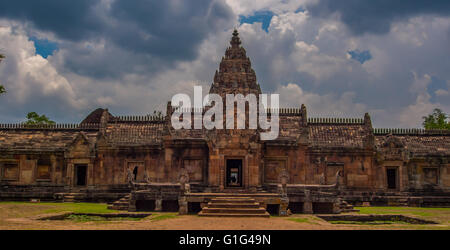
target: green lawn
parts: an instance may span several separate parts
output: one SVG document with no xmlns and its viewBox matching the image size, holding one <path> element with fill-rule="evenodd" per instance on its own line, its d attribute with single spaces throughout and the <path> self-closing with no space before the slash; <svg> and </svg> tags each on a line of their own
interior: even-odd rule
<svg viewBox="0 0 450 250">
<path fill-rule="evenodd" d="M 445 214 L 449 215 L 450 213 L 450 208 L 434 208 L 414 207 L 355 207 L 355 209 L 361 210 L 357 213 L 362 214 L 410 214 L 414 215 L 427 217 L 428 216 L 432 217 L 441 214 Z"/>
<path fill-rule="evenodd" d="M 45 202 L 38 203 L 24 202 L 0 202 L 0 205 L 6 205 L 7 209 L 4 214 L 7 215 L 14 215 L 11 217 L 21 217 L 22 214 L 26 215 L 33 214 L 44 214 L 64 212 L 87 213 L 113 213 L 118 211 L 107 209 L 107 204 L 103 203 L 67 203 Z"/>
</svg>

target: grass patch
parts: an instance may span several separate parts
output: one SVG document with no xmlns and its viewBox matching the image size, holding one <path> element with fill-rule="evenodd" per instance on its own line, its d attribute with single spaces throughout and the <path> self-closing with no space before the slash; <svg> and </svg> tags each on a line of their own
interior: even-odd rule
<svg viewBox="0 0 450 250">
<path fill-rule="evenodd" d="M 429 217 L 434 216 L 439 213 L 450 213 L 450 208 L 434 208 L 414 207 L 355 207 L 355 209 L 361 210 L 357 213 L 362 214 L 411 214 L 419 216 Z"/>
<path fill-rule="evenodd" d="M 176 218 L 177 216 L 177 214 L 173 213 L 169 213 L 171 214 L 158 214 L 151 218 L 152 221 L 158 221 L 163 220 Z"/>
<path fill-rule="evenodd" d="M 35 215 L 42 214 L 46 214 L 66 212 L 83 213 L 99 213 L 101 214 L 114 213 L 118 211 L 107 209 L 107 204 L 103 203 L 67 203 L 45 202 L 38 203 L 22 202 L 0 202 L 0 218 L 6 218 L 4 217 L 15 218 Z"/>
<path fill-rule="evenodd" d="M 410 225 L 411 224 L 406 222 L 400 221 L 328 221 L 329 223 L 334 224 L 338 224 L 357 225 L 381 225 L 398 224 L 406 224 Z"/>
<path fill-rule="evenodd" d="M 69 220 L 77 222 L 83 222 L 102 221 L 138 221 L 142 219 L 142 218 L 123 217 L 107 218 L 99 216 L 80 215 L 76 215 L 72 214 L 73 215 L 69 215 L 65 220 Z"/>
<path fill-rule="evenodd" d="M 300 223 L 310 223 L 309 219 L 307 218 L 289 218 L 288 220 Z"/>
<path fill-rule="evenodd" d="M 317 218 L 311 217 L 308 218 L 304 217 L 292 217 L 287 219 L 287 220 L 293 221 L 299 223 L 300 223 L 317 224 L 319 223 L 313 221 L 313 220 L 317 220 Z"/>
</svg>

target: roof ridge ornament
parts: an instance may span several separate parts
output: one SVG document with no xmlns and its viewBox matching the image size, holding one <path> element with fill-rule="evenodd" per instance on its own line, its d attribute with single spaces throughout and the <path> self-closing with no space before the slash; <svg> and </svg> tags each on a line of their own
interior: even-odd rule
<svg viewBox="0 0 450 250">
<path fill-rule="evenodd" d="M 239 48 L 241 44 L 241 41 L 239 35 L 239 31 L 238 33 L 237 29 L 234 29 L 233 33 L 232 34 L 233 36 L 230 42 L 230 43 L 233 49 L 234 48 Z"/>
</svg>

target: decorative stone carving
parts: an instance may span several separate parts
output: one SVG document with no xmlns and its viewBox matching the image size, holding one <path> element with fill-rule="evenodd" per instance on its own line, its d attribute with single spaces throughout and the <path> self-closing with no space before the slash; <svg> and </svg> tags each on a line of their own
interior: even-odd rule
<svg viewBox="0 0 450 250">
<path fill-rule="evenodd" d="M 132 189 L 134 190 L 135 188 L 134 175 L 131 170 L 132 169 L 128 169 L 127 172 L 127 176 L 128 186 Z"/>
<path fill-rule="evenodd" d="M 152 183 L 151 182 L 151 180 L 147 173 L 147 171 L 144 171 L 144 181 L 148 184 Z"/>
<path fill-rule="evenodd" d="M 279 187 L 279 192 L 282 196 L 283 197 L 287 197 L 287 184 L 289 181 L 289 174 L 287 170 L 285 169 L 280 172 L 279 179 L 280 184 Z"/>
<path fill-rule="evenodd" d="M 180 177 L 179 177 L 181 192 L 184 193 L 190 193 L 189 179 L 189 175 L 188 171 L 184 168 L 183 167 L 180 171 Z"/>
</svg>

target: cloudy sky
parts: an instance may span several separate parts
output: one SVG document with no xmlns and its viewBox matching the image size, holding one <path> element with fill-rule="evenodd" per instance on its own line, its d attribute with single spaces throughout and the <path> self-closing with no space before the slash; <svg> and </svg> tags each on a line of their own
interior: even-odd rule
<svg viewBox="0 0 450 250">
<path fill-rule="evenodd" d="M 371 113 L 374 127 L 421 127 L 421 117 L 438 107 L 450 114 L 450 0 L 380 0 L 368 1 L 346 0 L 253 0 L 137 0 L 133 1 L 121 0 L 2 0 L 0 4 L 0 51 L 8 57 L 0 64 L 0 83 L 9 91 L 0 97 L 0 123 L 22 122 L 27 113 L 33 111 L 44 114 L 58 122 L 79 122 L 90 112 L 99 107 L 107 108 L 115 115 L 142 115 L 165 109 L 166 104 L 176 92 L 192 93 L 194 85 L 203 85 L 206 93 L 230 39 L 233 28 L 238 29 L 263 91 L 267 93 L 279 93 L 282 105 L 286 107 L 298 107 L 305 102 L 310 116 L 362 117 L 365 112 Z"/>
</svg>

